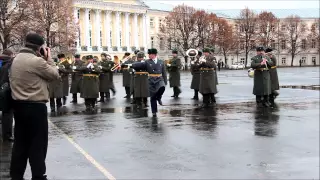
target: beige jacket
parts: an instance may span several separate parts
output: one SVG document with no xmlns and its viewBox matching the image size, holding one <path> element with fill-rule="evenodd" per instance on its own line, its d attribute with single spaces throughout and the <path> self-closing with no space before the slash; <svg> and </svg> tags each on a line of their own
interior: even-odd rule
<svg viewBox="0 0 320 180">
<path fill-rule="evenodd" d="M 55 80 L 59 79 L 59 74 L 57 69 L 54 64 L 54 63 L 51 59 L 47 61 L 42 58 L 37 56 L 35 52 L 27 48 L 23 48 L 20 52 L 14 59 L 11 67 L 11 71 L 9 76 L 12 93 L 12 97 L 14 100 L 31 101 L 43 101 L 47 102 L 49 98 L 48 86 L 49 82 Z"/>
</svg>

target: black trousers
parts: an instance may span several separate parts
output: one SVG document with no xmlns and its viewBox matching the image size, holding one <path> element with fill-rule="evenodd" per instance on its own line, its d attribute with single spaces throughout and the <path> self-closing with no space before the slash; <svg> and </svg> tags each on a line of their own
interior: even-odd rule
<svg viewBox="0 0 320 180">
<path fill-rule="evenodd" d="M 85 105 L 88 109 L 90 107 L 94 108 L 96 103 L 96 99 L 94 98 L 86 98 L 85 101 Z"/>
<path fill-rule="evenodd" d="M 178 96 L 181 92 L 181 89 L 180 88 L 176 86 L 177 87 L 173 87 L 174 96 Z"/>
<path fill-rule="evenodd" d="M 194 98 L 197 99 L 198 99 L 198 93 L 199 95 L 198 91 L 199 92 L 198 90 L 194 90 Z"/>
<path fill-rule="evenodd" d="M 215 94 L 214 93 L 211 93 L 207 94 L 203 94 L 203 103 L 204 105 L 208 105 L 211 104 L 216 103 L 215 96 Z"/>
<path fill-rule="evenodd" d="M 158 100 L 161 100 L 163 94 L 165 90 L 165 87 L 161 87 L 150 99 L 151 106 L 152 112 L 152 113 L 156 113 L 158 112 L 157 103 Z"/>
<path fill-rule="evenodd" d="M 129 98 L 131 97 L 130 87 L 125 87 L 126 97 Z"/>
<path fill-rule="evenodd" d="M 5 140 L 12 137 L 13 133 L 12 131 L 13 125 L 13 110 L 11 109 L 9 110 L 3 111 L 2 114 L 2 139 Z"/>
<path fill-rule="evenodd" d="M 13 146 L 12 153 L 10 172 L 11 178 L 14 180 L 19 180 L 23 179 L 27 164 L 28 159 L 30 164 L 32 173 L 32 180 L 46 179 L 46 166 L 45 161 L 47 153 L 48 141 L 48 127 L 47 108 L 45 104 L 41 103 L 19 102 L 15 101 L 13 107 L 14 112 L 15 124 L 14 132 L 15 138 Z"/>
<path fill-rule="evenodd" d="M 73 93 L 72 96 L 73 94 L 72 98 L 73 96 L 73 102 L 77 102 L 77 93 Z"/>
<path fill-rule="evenodd" d="M 61 107 L 62 105 L 62 98 L 50 98 L 50 107 L 51 109 L 55 109 L 55 106 L 57 106 L 57 108 Z"/>
</svg>

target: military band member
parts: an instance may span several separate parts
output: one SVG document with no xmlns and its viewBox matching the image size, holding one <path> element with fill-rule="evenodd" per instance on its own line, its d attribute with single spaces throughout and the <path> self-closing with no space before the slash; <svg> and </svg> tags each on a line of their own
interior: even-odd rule
<svg viewBox="0 0 320 180">
<path fill-rule="evenodd" d="M 87 56 L 87 61 L 88 61 L 80 70 L 83 74 L 82 90 L 81 94 L 81 98 L 84 98 L 85 100 L 86 112 L 90 113 L 94 113 L 96 111 L 95 107 L 96 101 L 99 96 L 99 74 L 102 70 L 96 65 L 94 65 L 94 60 L 91 54 L 90 56 Z"/>
<path fill-rule="evenodd" d="M 64 66 L 64 70 L 61 74 L 62 83 L 63 95 L 63 105 L 67 104 L 66 103 L 67 97 L 69 94 L 69 73 L 73 72 L 72 71 L 72 68 L 70 62 L 66 59 L 64 54 L 58 54 L 59 61 L 59 65 L 60 64 Z"/>
<path fill-rule="evenodd" d="M 112 74 L 111 69 L 113 68 L 114 64 L 111 60 L 111 56 L 109 54 L 103 53 L 101 55 L 101 60 L 98 64 L 102 71 L 102 72 L 99 77 L 100 82 L 99 87 L 100 94 L 100 98 L 99 102 L 105 102 L 105 98 L 108 99 L 110 98 L 110 89 L 113 88 L 112 84 L 114 83 L 110 81 L 111 79 L 110 75 Z"/>
<path fill-rule="evenodd" d="M 158 111 L 157 106 L 157 102 L 161 105 L 162 105 L 162 101 L 161 99 L 163 94 L 165 90 L 165 87 L 167 83 L 167 78 L 164 61 L 157 58 L 157 49 L 148 49 L 149 59 L 144 62 L 139 62 L 132 64 L 132 68 L 136 70 L 143 70 L 149 73 L 149 79 L 148 77 L 149 87 L 150 99 L 151 103 L 151 107 L 153 115 L 153 117 L 157 117 L 157 113 Z"/>
<path fill-rule="evenodd" d="M 72 69 L 73 69 L 72 74 L 72 81 L 70 91 L 71 95 L 72 93 L 73 101 L 72 99 L 71 103 L 77 103 L 77 94 L 80 93 L 81 93 L 82 79 L 82 74 L 79 70 L 84 64 L 85 62 L 80 59 L 80 55 L 78 54 L 77 54 L 75 56 L 75 61 L 74 61 Z"/>
<path fill-rule="evenodd" d="M 122 61 L 121 68 L 123 75 L 123 87 L 125 87 L 126 96 L 123 98 L 130 98 L 131 96 L 130 88 L 131 82 L 131 78 L 130 67 L 127 65 L 131 65 L 134 61 L 130 58 L 130 53 L 125 53 L 125 55 Z"/>
<path fill-rule="evenodd" d="M 133 90 L 134 94 L 133 96 L 139 108 L 145 106 L 143 107 L 148 107 L 147 100 L 147 99 L 149 95 L 148 75 L 148 73 L 145 69 L 141 69 L 137 68 L 134 73 Z M 135 62 L 144 62 L 144 58 L 145 56 L 144 52 L 139 52 L 137 55 L 137 61 Z"/>
<path fill-rule="evenodd" d="M 63 87 L 62 79 L 58 79 L 58 80 L 53 81 L 49 83 L 49 90 L 50 104 L 51 112 L 56 112 L 56 108 L 58 111 L 62 106 L 63 90 L 62 85 Z M 56 66 L 59 71 L 60 77 L 63 72 L 64 72 L 64 68 L 63 65 L 59 64 L 58 59 L 55 59 Z"/>
<path fill-rule="evenodd" d="M 178 58 L 178 52 L 177 50 L 173 50 L 172 53 L 173 58 L 171 59 L 167 65 L 167 67 L 169 74 L 169 79 L 170 87 L 173 87 L 173 92 L 174 94 L 170 97 L 178 98 L 181 91 L 179 87 L 181 86 L 180 81 L 180 76 L 181 60 L 182 59 Z"/>
<path fill-rule="evenodd" d="M 199 90 L 200 92 L 203 96 L 203 103 L 202 107 L 205 108 L 215 105 L 216 101 L 215 99 L 215 95 L 218 91 L 217 90 L 216 75 L 215 71 L 216 67 L 215 58 L 213 55 L 209 54 L 210 50 L 206 48 L 203 51 L 204 56 L 201 57 L 199 61 L 200 65 L 199 64 L 200 70 L 200 85 Z"/>
<path fill-rule="evenodd" d="M 134 76 L 135 78 L 134 74 L 134 70 L 132 68 L 130 69 L 129 70 L 131 74 L 131 78 L 130 89 L 130 94 L 134 95 L 133 96 L 133 101 L 132 100 L 131 104 L 136 104 L 136 98 L 134 96 L 135 95 L 134 92 Z M 136 62 L 137 60 L 137 55 L 139 51 L 140 50 L 135 50 L 134 53 L 135 55 L 131 58 L 133 62 Z"/>
<path fill-rule="evenodd" d="M 265 54 L 269 57 L 273 64 L 269 70 L 271 83 L 271 94 L 269 96 L 269 100 L 272 106 L 273 104 L 274 106 L 274 102 L 275 98 L 280 94 L 276 91 L 280 89 L 279 87 L 279 83 L 277 69 L 276 64 L 277 66 L 277 60 L 275 56 L 272 53 L 273 50 L 271 48 L 267 48 L 266 51 L 267 54 Z"/>
<path fill-rule="evenodd" d="M 191 89 L 195 90 L 194 91 L 194 97 L 191 99 L 195 100 L 199 100 L 199 95 L 198 97 L 199 92 L 200 82 L 200 67 L 199 60 L 202 55 L 202 52 L 200 51 L 198 51 L 198 55 L 197 55 L 195 60 L 191 61 L 191 72 L 192 76 Z"/>
<path fill-rule="evenodd" d="M 262 106 L 268 107 L 270 106 L 269 99 L 269 94 L 271 94 L 271 86 L 270 75 L 269 70 L 273 64 L 269 57 L 265 56 L 264 53 L 265 52 L 264 47 L 257 47 L 256 52 L 257 50 L 257 55 L 252 58 L 251 59 L 251 68 L 255 69 L 254 74 L 254 81 L 253 94 L 256 95 L 256 101 L 259 107 L 260 106 L 264 105 Z"/>
</svg>

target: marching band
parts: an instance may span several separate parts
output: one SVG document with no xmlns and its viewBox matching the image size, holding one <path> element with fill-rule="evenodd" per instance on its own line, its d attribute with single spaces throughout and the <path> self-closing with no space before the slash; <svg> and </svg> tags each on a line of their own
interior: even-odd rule
<svg viewBox="0 0 320 180">
<path fill-rule="evenodd" d="M 70 103 L 78 103 L 77 94 L 80 93 L 80 97 L 85 99 L 86 113 L 96 113 L 95 106 L 97 102 L 103 103 L 110 98 L 110 90 L 115 95 L 116 91 L 113 81 L 113 77 L 114 71 L 120 68 L 123 76 L 123 86 L 126 94 L 125 98 L 129 99 L 133 96 L 131 104 L 136 104 L 138 109 L 148 107 L 148 97 L 150 97 L 151 110 L 155 118 L 158 111 L 157 104 L 163 105 L 161 99 L 167 83 L 167 72 L 168 70 L 170 87 L 174 88 L 172 97 L 178 98 L 181 92 L 180 74 L 181 64 L 181 60 L 177 55 L 179 51 L 175 50 L 172 51 L 173 58 L 166 62 L 157 58 L 157 49 L 148 49 L 149 58 L 146 60 L 144 52 L 135 51 L 133 57 L 127 52 L 120 63 L 115 63 L 110 55 L 106 53 L 101 53 L 101 61 L 99 61 L 91 55 L 86 56 L 87 63 L 80 59 L 80 55 L 76 54 L 73 63 L 70 59 L 66 59 L 64 54 L 59 54 L 56 66 L 62 78 L 58 81 L 51 82 L 49 86 L 51 111 L 53 112 L 65 105 L 69 87 L 69 74 L 71 74 L 72 80 L 70 92 L 73 99 Z M 190 49 L 185 53 L 190 59 L 192 79 L 190 88 L 194 90 L 193 100 L 199 100 L 199 92 L 203 97 L 202 109 L 216 106 L 215 96 L 218 92 L 217 88 L 218 82 L 217 71 L 217 62 L 210 49 L 206 48 L 202 52 L 195 49 Z M 278 77 L 276 69 L 276 59 L 271 53 L 272 49 L 268 48 L 264 54 L 265 49 L 262 46 L 257 48 L 258 55 L 252 58 L 251 68 L 248 72 L 248 76 L 254 78 L 253 94 L 256 95 L 256 100 L 258 105 L 268 107 L 274 105 L 274 100 L 278 95 L 279 86 Z M 99 101 L 96 100 L 100 97 Z"/>
</svg>

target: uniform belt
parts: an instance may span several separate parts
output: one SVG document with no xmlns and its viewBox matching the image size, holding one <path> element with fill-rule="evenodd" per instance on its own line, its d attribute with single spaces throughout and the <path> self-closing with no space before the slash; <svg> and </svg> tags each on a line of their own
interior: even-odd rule
<svg viewBox="0 0 320 180">
<path fill-rule="evenodd" d="M 149 74 L 150 77 L 161 77 L 163 75 L 161 74 Z"/>
<path fill-rule="evenodd" d="M 266 71 L 270 69 L 264 68 L 256 68 L 258 69 L 254 69 L 257 70 L 262 71 Z"/>
<path fill-rule="evenodd" d="M 272 66 L 271 69 L 273 69 L 277 67 L 278 66 Z"/>
<path fill-rule="evenodd" d="M 129 68 L 122 68 L 122 70 L 129 70 Z"/>
<path fill-rule="evenodd" d="M 96 74 L 83 74 L 84 77 L 98 77 L 98 75 Z"/>
<path fill-rule="evenodd" d="M 147 76 L 148 72 L 136 72 L 133 74 L 141 74 L 139 75 L 146 74 Z"/>
<path fill-rule="evenodd" d="M 202 68 L 199 70 L 204 71 L 212 71 L 213 70 L 214 72 L 214 68 Z"/>
</svg>

